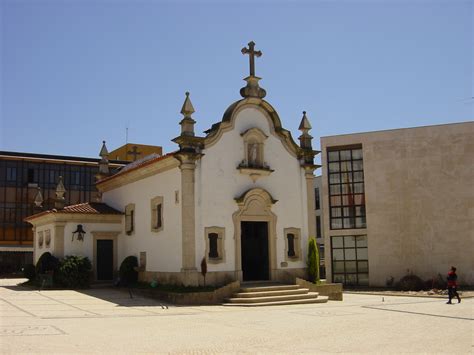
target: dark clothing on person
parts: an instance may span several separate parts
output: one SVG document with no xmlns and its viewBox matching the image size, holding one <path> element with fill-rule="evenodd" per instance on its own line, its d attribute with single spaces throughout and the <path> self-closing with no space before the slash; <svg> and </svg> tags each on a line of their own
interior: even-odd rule
<svg viewBox="0 0 474 355">
<path fill-rule="evenodd" d="M 457 276 L 455 270 L 451 269 L 447 276 L 448 297 L 449 299 L 447 303 L 449 304 L 453 303 L 451 301 L 455 296 L 458 300 L 458 303 L 462 302 L 461 301 L 460 297 L 457 291 Z"/>
</svg>

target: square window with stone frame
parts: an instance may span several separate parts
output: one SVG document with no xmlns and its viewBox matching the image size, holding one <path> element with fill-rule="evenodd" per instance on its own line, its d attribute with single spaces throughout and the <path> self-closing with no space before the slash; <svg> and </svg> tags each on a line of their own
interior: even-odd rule
<svg viewBox="0 0 474 355">
<path fill-rule="evenodd" d="M 205 227 L 206 249 L 206 256 L 209 263 L 220 263 L 224 262 L 225 254 L 224 246 L 225 230 L 223 227 Z"/>
<path fill-rule="evenodd" d="M 365 196 L 363 163 L 362 146 L 355 146 L 339 148 L 328 148 L 327 162 L 328 170 L 330 229 L 357 229 L 366 228 Z"/>
<path fill-rule="evenodd" d="M 301 259 L 301 236 L 300 238 L 301 233 L 299 228 L 284 228 L 285 244 L 285 261 L 296 261 Z"/>
<path fill-rule="evenodd" d="M 125 208 L 125 231 L 127 235 L 131 235 L 134 233 L 135 227 L 135 204 L 128 204 Z"/>
</svg>

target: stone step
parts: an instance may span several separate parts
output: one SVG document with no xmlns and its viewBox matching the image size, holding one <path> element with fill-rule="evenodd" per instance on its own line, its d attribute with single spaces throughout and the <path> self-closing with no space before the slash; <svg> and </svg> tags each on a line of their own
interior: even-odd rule
<svg viewBox="0 0 474 355">
<path fill-rule="evenodd" d="M 274 291 L 292 290 L 296 290 L 300 288 L 300 286 L 298 285 L 273 285 L 271 286 L 266 286 L 246 287 L 241 287 L 240 292 L 255 292 Z"/>
<path fill-rule="evenodd" d="M 226 300 L 227 302 L 232 303 L 256 303 L 269 302 L 288 301 L 293 300 L 318 299 L 318 293 L 312 292 L 306 292 L 303 294 L 284 295 L 274 296 L 262 296 L 245 298 L 239 297 L 233 297 Z"/>
<path fill-rule="evenodd" d="M 222 305 L 227 306 L 238 306 L 247 307 L 266 306 L 287 305 L 306 304 L 323 303 L 327 303 L 329 297 L 325 296 L 320 296 L 316 298 L 303 299 L 295 300 L 284 300 L 267 302 L 249 303 L 225 303 Z"/>
<path fill-rule="evenodd" d="M 298 289 L 285 290 L 269 291 L 247 292 L 242 292 L 236 293 L 231 297 L 236 298 L 252 298 L 256 297 L 277 296 L 301 294 L 307 294 L 310 290 L 306 288 L 300 288 Z"/>
</svg>

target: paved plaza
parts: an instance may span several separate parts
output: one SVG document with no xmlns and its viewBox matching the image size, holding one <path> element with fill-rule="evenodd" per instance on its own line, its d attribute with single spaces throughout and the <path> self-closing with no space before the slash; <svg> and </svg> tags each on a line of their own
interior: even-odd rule
<svg viewBox="0 0 474 355">
<path fill-rule="evenodd" d="M 320 304 L 250 308 L 215 306 L 201 306 L 181 307 L 163 304 L 158 301 L 136 296 L 131 299 L 128 293 L 113 289 L 94 289 L 82 291 L 59 290 L 33 291 L 31 289 L 15 286 L 20 280 L 0 280 L 0 348 L 2 353 L 167 353 L 187 354 L 230 353 L 450 353 L 462 354 L 473 352 L 474 298 L 464 299 L 461 304 L 447 305 L 443 299 L 384 296 L 345 294 L 343 302 L 331 301 L 326 304 Z"/>
</svg>

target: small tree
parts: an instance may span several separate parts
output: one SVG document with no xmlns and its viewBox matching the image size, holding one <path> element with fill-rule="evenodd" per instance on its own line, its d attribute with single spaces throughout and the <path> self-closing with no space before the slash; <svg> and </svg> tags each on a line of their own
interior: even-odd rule
<svg viewBox="0 0 474 355">
<path fill-rule="evenodd" d="M 204 286 L 206 286 L 206 280 L 207 268 L 207 264 L 206 257 L 203 257 L 202 261 L 201 262 L 201 274 L 203 275 L 204 279 Z"/>
<path fill-rule="evenodd" d="M 308 270 L 309 280 L 314 283 L 318 283 L 320 281 L 319 264 L 319 253 L 317 243 L 315 237 L 310 237 L 308 243 L 308 253 L 307 264 Z"/>
</svg>

